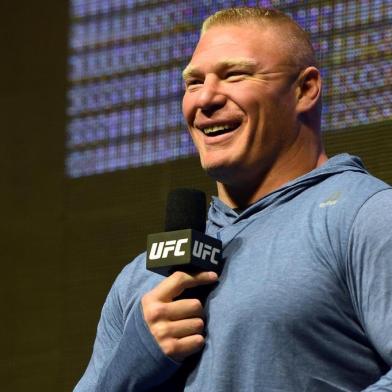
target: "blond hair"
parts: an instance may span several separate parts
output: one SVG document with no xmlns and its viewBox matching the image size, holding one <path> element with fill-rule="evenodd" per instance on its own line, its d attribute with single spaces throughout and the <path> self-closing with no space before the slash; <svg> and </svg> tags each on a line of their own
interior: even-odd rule
<svg viewBox="0 0 392 392">
<path fill-rule="evenodd" d="M 282 44 L 286 47 L 288 55 L 288 60 L 296 66 L 302 69 L 308 66 L 317 66 L 316 56 L 308 34 L 289 16 L 278 10 L 270 8 L 258 7 L 239 7 L 233 8 L 223 9 L 208 17 L 203 23 L 201 31 L 201 35 L 211 28 L 216 26 L 229 25 L 255 24 L 264 28 L 269 27 L 274 28 L 279 30 L 279 34 L 283 37 Z"/>
</svg>

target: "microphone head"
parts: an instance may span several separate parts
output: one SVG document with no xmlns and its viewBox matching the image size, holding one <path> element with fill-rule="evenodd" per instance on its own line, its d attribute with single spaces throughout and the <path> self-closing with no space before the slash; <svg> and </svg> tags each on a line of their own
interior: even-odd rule
<svg viewBox="0 0 392 392">
<path fill-rule="evenodd" d="M 187 188 L 179 188 L 172 191 L 168 195 L 166 208 L 165 231 L 173 231 L 187 229 L 193 229 L 203 233 L 205 232 L 206 220 L 206 197 L 205 193 L 199 190 Z"/>
</svg>

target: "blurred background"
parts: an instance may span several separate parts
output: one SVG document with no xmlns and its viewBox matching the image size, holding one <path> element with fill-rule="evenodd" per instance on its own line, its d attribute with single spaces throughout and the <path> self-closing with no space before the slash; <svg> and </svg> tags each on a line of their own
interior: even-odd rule
<svg viewBox="0 0 392 392">
<path fill-rule="evenodd" d="M 1 336 L 0 373 L 1 391 L 71 391 L 88 363 L 102 304 L 113 281 L 122 268 L 145 248 L 146 234 L 162 230 L 166 195 L 170 189 L 183 186 L 203 189 L 209 196 L 216 193 L 214 185 L 202 172 L 181 116 L 182 83 L 180 75 L 197 41 L 199 26 L 206 15 L 226 6 L 245 5 L 274 6 L 288 13 L 308 30 L 318 52 L 325 83 L 323 133 L 329 155 L 345 152 L 360 155 L 371 173 L 392 184 L 391 86 L 392 4 L 389 0 L 326 1 L 233 1 L 76 0 L 64 1 L 42 0 L 32 1 L 1 1 L 0 10 L 1 73 L 0 98 L 1 141 L 0 146 L 2 219 L 0 224 L 3 254 L 2 263 L 0 332 Z"/>
</svg>

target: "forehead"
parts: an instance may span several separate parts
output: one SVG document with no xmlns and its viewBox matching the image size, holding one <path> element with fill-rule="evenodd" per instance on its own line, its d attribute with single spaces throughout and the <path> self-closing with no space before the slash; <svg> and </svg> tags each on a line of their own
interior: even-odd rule
<svg viewBox="0 0 392 392">
<path fill-rule="evenodd" d="M 250 62 L 264 65 L 282 62 L 285 57 L 283 47 L 283 43 L 276 31 L 272 28 L 267 26 L 265 27 L 254 24 L 248 24 L 244 25 L 225 25 L 212 27 L 202 35 L 196 47 L 191 60 L 189 66 L 194 67 L 200 67 L 221 62 L 227 62 L 230 58 L 247 60 Z"/>
</svg>

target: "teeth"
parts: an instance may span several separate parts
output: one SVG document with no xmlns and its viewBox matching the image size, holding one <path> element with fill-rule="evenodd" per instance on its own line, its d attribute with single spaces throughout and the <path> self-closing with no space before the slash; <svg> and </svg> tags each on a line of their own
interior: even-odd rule
<svg viewBox="0 0 392 392">
<path fill-rule="evenodd" d="M 215 132 L 227 130 L 232 128 L 228 125 L 218 125 L 220 126 L 215 126 L 207 128 L 204 128 L 203 131 L 206 134 L 214 133 Z"/>
</svg>

